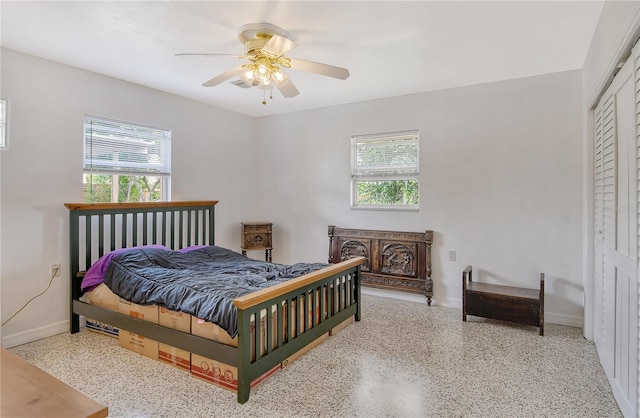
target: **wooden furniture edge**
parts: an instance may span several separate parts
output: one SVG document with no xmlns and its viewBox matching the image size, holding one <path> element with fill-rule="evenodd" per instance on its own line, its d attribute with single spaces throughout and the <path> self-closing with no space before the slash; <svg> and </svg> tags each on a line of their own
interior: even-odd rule
<svg viewBox="0 0 640 418">
<path fill-rule="evenodd" d="M 467 284 L 467 290 L 479 293 L 499 294 L 505 296 L 512 296 L 526 299 L 539 300 L 539 288 L 537 289 L 503 285 L 479 282 L 471 282 Z"/>
<path fill-rule="evenodd" d="M 411 242 L 419 240 L 429 244 L 433 244 L 433 230 L 425 230 L 424 232 L 406 231 L 381 230 L 358 228 L 346 228 L 333 225 L 328 225 L 328 233 L 329 237 L 337 235 L 342 237 L 346 236 L 356 238 L 370 237 L 371 238 L 385 238 L 400 241 L 407 241 Z"/>
<path fill-rule="evenodd" d="M 170 201 L 148 202 L 137 202 L 115 203 L 65 203 L 64 206 L 71 210 L 92 210 L 115 209 L 149 208 L 154 207 L 154 208 L 161 207 L 177 207 L 200 206 L 213 206 L 217 204 L 217 199 L 212 201 Z"/>
<path fill-rule="evenodd" d="M 98 402 L 71 386 L 44 371 L 17 355 L 2 347 L 0 352 L 2 375 L 2 400 L 0 409 L 2 416 L 19 416 L 13 414 L 19 414 L 23 416 L 50 416 L 54 415 L 93 418 L 108 417 L 108 407 Z M 62 410 L 53 410 L 54 407 Z"/>
<path fill-rule="evenodd" d="M 361 265 L 365 261 L 365 257 L 358 257 L 335 264 L 326 267 L 322 269 L 299 277 L 240 297 L 233 300 L 233 304 L 239 309 L 246 309 L 264 302 L 275 297 L 290 292 L 331 276 L 347 269 Z"/>
</svg>

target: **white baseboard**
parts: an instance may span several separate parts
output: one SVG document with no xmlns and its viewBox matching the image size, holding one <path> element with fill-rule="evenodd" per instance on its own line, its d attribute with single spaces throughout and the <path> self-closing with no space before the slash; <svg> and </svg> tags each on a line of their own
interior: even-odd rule
<svg viewBox="0 0 640 418">
<path fill-rule="evenodd" d="M 368 294 L 376 296 L 387 297 L 415 302 L 426 303 L 426 298 L 422 295 L 397 291 L 388 290 L 366 287 L 363 286 L 361 290 L 363 294 Z M 545 323 L 549 323 L 574 327 L 581 328 L 583 327 L 583 317 L 572 316 L 545 311 Z M 453 299 L 435 298 L 434 296 L 432 305 L 461 309 L 462 303 L 462 299 Z"/>
<path fill-rule="evenodd" d="M 385 297 L 399 299 L 414 302 L 426 303 L 427 301 L 426 296 L 413 293 L 404 292 L 367 287 L 362 286 L 360 291 L 364 294 L 367 294 L 375 296 Z"/>
<path fill-rule="evenodd" d="M 634 410 L 635 406 L 631 401 L 631 397 L 627 395 L 625 389 L 623 389 L 615 378 L 611 376 L 611 373 L 606 373 L 609 382 L 615 399 L 624 417 L 630 418 L 639 416 L 635 414 Z"/>
<path fill-rule="evenodd" d="M 544 315 L 545 319 L 545 323 L 549 323 L 568 326 L 580 328 L 583 328 L 583 317 L 572 316 L 563 314 L 559 314 L 545 311 Z"/>
<path fill-rule="evenodd" d="M 38 328 L 6 336 L 2 336 L 2 347 L 9 348 L 24 344 L 44 338 L 69 331 L 69 320 L 65 320 Z"/>
</svg>

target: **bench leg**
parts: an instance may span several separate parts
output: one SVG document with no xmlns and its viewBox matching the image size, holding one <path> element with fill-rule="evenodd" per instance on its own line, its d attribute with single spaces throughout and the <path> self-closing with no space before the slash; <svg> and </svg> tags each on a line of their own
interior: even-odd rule
<svg viewBox="0 0 640 418">
<path fill-rule="evenodd" d="M 539 304 L 539 335 L 542 336 L 544 335 L 544 287 L 545 277 L 544 273 L 540 273 Z"/>
<path fill-rule="evenodd" d="M 470 265 L 462 272 L 462 317 L 463 323 L 467 321 L 466 301 L 467 295 L 467 278 L 470 282 L 472 279 L 472 266 Z"/>
</svg>

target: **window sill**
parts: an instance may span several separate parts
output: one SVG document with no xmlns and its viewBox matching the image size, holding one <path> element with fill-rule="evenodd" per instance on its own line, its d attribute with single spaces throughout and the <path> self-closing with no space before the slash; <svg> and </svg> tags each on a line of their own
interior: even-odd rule
<svg viewBox="0 0 640 418">
<path fill-rule="evenodd" d="M 418 206 L 397 207 L 399 206 L 351 206 L 351 210 L 377 211 L 381 211 L 404 212 L 416 212 L 420 211 Z"/>
</svg>

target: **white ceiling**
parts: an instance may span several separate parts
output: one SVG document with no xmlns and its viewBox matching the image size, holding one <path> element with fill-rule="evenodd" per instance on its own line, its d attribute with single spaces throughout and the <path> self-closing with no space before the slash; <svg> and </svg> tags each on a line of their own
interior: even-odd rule
<svg viewBox="0 0 640 418">
<path fill-rule="evenodd" d="M 258 1 L 221 2 L 217 1 L 2 1 L 0 5 L 1 46 L 193 99 L 252 116 L 261 116 L 455 87 L 577 69 L 582 67 L 603 5 L 602 1 L 439 1 Z M 205 88 L 200 85 L 216 75 L 239 65 L 237 58 L 175 57 L 179 52 L 199 52 L 243 54 L 243 47 L 238 38 L 240 25 L 261 22 L 275 24 L 292 34 L 298 46 L 286 56 L 349 68 L 351 76 L 345 81 L 289 69 L 287 73 L 300 92 L 299 96 L 285 100 L 277 90 L 267 105 L 262 105 L 262 91 L 256 88 L 242 89 L 227 82 L 215 87 Z"/>
</svg>

